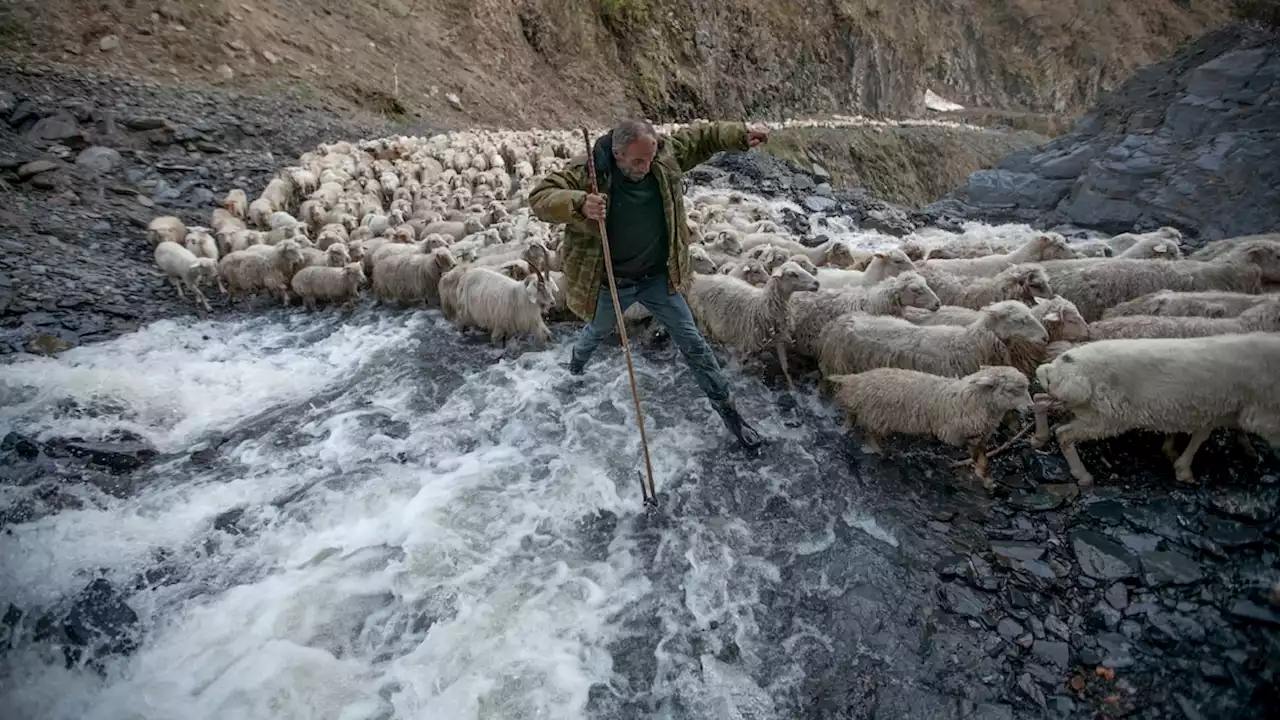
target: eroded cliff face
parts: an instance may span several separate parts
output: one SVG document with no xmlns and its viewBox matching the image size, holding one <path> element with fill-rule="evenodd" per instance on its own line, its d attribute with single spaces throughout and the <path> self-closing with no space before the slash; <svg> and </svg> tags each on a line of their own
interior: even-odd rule
<svg viewBox="0 0 1280 720">
<path fill-rule="evenodd" d="M 550 126 L 640 110 L 654 119 L 791 117 L 827 113 L 859 113 L 899 116 L 920 114 L 926 87 L 966 106 L 1066 113 L 1082 110 L 1137 68 L 1167 55 L 1182 41 L 1228 21 L 1231 0 L 1146 0 L 1120 3 L 1101 0 L 642 0 L 179 0 L 145 1 L 19 0 L 0 10 L 0 33 L 9 52 L 128 70 L 157 78 L 309 92 L 394 116 L 420 115 L 447 125 Z"/>
</svg>

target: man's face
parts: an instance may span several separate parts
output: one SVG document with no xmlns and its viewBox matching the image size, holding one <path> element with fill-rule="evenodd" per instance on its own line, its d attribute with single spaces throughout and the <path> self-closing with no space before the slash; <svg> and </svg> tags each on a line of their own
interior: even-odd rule
<svg viewBox="0 0 1280 720">
<path fill-rule="evenodd" d="M 648 173 L 653 159 L 657 150 L 657 143 L 655 139 L 648 137 L 639 137 L 615 154 L 615 160 L 618 167 L 625 177 L 634 182 L 643 179 Z"/>
</svg>

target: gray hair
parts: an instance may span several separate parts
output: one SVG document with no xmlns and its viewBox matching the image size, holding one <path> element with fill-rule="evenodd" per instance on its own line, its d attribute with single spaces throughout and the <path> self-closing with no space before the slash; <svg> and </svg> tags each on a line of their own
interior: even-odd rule
<svg viewBox="0 0 1280 720">
<path fill-rule="evenodd" d="M 649 137 L 657 141 L 657 132 L 649 122 L 639 119 L 624 119 L 614 126 L 611 132 L 611 140 L 614 153 L 620 153 L 633 142 L 642 137 Z"/>
</svg>

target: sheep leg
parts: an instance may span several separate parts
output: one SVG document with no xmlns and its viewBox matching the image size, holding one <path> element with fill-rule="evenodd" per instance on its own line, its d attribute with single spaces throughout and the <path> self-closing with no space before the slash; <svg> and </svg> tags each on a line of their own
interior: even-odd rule
<svg viewBox="0 0 1280 720">
<path fill-rule="evenodd" d="M 1053 397 L 1045 393 L 1037 393 L 1033 398 L 1035 425 L 1035 433 L 1030 442 L 1031 448 L 1038 449 L 1047 444 L 1050 434 L 1048 418 L 1048 412 L 1053 401 Z"/>
<path fill-rule="evenodd" d="M 1214 428 L 1211 424 L 1210 426 L 1201 427 L 1192 434 L 1187 446 L 1183 452 L 1174 462 L 1175 475 L 1178 482 L 1186 484 L 1195 484 L 1195 479 L 1191 469 L 1191 465 L 1195 454 L 1203 443 L 1208 439 Z"/>
<path fill-rule="evenodd" d="M 179 278 L 175 277 L 170 277 L 171 283 L 177 291 L 180 298 L 181 299 L 185 300 L 185 294 L 182 287 L 183 283 Z"/>
<path fill-rule="evenodd" d="M 1080 440 L 1093 439 L 1088 433 L 1088 429 L 1077 421 L 1073 421 L 1057 427 L 1056 435 L 1063 455 L 1067 462 L 1073 476 L 1081 487 L 1091 486 L 1094 481 L 1093 476 L 1088 472 L 1079 456 L 1076 445 Z"/>
<path fill-rule="evenodd" d="M 863 451 L 872 454 L 880 455 L 883 454 L 882 439 L 878 434 L 869 431 L 863 432 Z"/>
<path fill-rule="evenodd" d="M 1162 452 L 1170 462 L 1176 462 L 1181 454 L 1176 450 L 1175 435 L 1171 433 L 1166 435 L 1162 447 Z"/>
<path fill-rule="evenodd" d="M 197 286 L 193 286 L 191 289 L 194 296 L 198 304 L 207 312 L 211 311 L 210 305 L 201 290 Z"/>
<path fill-rule="evenodd" d="M 986 451 L 986 438 L 978 438 L 970 442 L 970 454 L 975 474 L 981 482 L 984 489 L 991 490 L 994 486 L 994 482 L 990 477 L 988 471 L 988 457 Z"/>
<path fill-rule="evenodd" d="M 1247 432 L 1243 429 L 1237 428 L 1234 432 L 1236 440 L 1238 444 L 1247 457 L 1256 461 L 1259 456 Z"/>
<path fill-rule="evenodd" d="M 793 379 L 790 373 L 787 358 L 787 343 L 779 341 L 775 343 L 775 350 L 789 391 L 795 392 L 795 387 Z"/>
</svg>

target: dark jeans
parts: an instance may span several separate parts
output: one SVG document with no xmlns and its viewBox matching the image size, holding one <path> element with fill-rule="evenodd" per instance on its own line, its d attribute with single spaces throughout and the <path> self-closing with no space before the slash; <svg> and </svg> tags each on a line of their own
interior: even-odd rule
<svg viewBox="0 0 1280 720">
<path fill-rule="evenodd" d="M 661 274 L 629 284 L 620 280 L 617 290 L 620 306 L 624 312 L 633 302 L 640 302 L 666 330 L 684 357 L 698 385 L 718 410 L 730 400 L 729 382 L 723 374 L 712 351 L 699 331 L 683 296 L 678 293 L 668 293 L 668 276 Z M 593 320 L 582 329 L 572 349 L 573 360 L 584 364 L 601 342 L 615 331 L 616 322 L 612 299 L 606 286 L 598 290 L 596 309 Z"/>
</svg>

